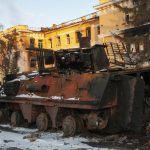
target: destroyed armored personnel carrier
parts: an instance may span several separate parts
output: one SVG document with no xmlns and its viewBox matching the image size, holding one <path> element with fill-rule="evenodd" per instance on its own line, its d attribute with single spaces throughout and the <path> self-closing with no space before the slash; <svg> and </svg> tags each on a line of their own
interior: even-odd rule
<svg viewBox="0 0 150 150">
<path fill-rule="evenodd" d="M 125 48 L 124 44 L 120 45 L 118 44 L 108 43 L 103 45 L 96 45 L 90 48 L 80 48 L 55 51 L 50 50 L 36 49 L 34 51 L 37 55 L 38 64 L 39 68 L 38 72 L 34 73 L 18 75 L 9 75 L 5 77 L 5 81 L 3 87 L 3 91 L 0 98 L 0 122 L 9 121 L 14 126 L 19 126 L 25 122 L 29 124 L 34 123 L 41 132 L 50 129 L 62 129 L 65 136 L 72 136 L 85 130 L 96 130 L 101 132 L 110 133 L 125 131 L 130 131 L 139 132 L 148 124 L 148 113 L 144 113 L 149 106 L 150 86 L 150 67 L 137 67 L 137 61 Z M 44 68 L 48 58 L 50 59 L 54 67 Z"/>
</svg>

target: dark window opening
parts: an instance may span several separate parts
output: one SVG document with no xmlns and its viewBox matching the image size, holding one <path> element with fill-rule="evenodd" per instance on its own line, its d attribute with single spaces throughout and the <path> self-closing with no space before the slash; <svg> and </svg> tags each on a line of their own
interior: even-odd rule
<svg viewBox="0 0 150 150">
<path fill-rule="evenodd" d="M 34 48 L 35 46 L 35 39 L 34 38 L 30 38 L 30 48 Z"/>
<path fill-rule="evenodd" d="M 38 48 L 42 49 L 43 47 L 43 40 L 38 40 Z"/>
<path fill-rule="evenodd" d="M 97 35 L 100 35 L 100 26 L 97 26 Z"/>
<path fill-rule="evenodd" d="M 126 23 L 129 23 L 130 19 L 130 15 L 129 14 L 125 14 L 125 19 Z"/>
<path fill-rule="evenodd" d="M 52 39 L 49 39 L 50 44 L 50 48 L 53 48 L 53 43 Z"/>
<path fill-rule="evenodd" d="M 58 46 L 61 46 L 61 41 L 60 36 L 57 37 L 58 41 Z"/>
<path fill-rule="evenodd" d="M 90 40 L 91 38 L 91 28 L 89 27 L 87 28 L 86 29 L 86 38 L 87 36 Z"/>
<path fill-rule="evenodd" d="M 70 35 L 68 34 L 66 35 L 67 39 L 67 44 L 70 44 Z"/>
<path fill-rule="evenodd" d="M 76 31 L 75 35 L 76 33 L 76 43 L 79 43 L 79 39 L 81 39 L 82 35 L 80 31 Z"/>
</svg>

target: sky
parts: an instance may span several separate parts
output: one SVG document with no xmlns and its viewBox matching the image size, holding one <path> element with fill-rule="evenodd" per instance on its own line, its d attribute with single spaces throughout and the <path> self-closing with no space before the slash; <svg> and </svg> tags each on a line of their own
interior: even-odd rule
<svg viewBox="0 0 150 150">
<path fill-rule="evenodd" d="M 53 25 L 51 24 L 58 24 L 86 15 L 95 11 L 97 11 L 92 7 L 98 4 L 98 0 L 0 0 L 0 24 L 2 24 L 3 25 L 5 29 L 12 26 L 17 25 L 27 25 L 31 27 L 49 27 Z"/>
</svg>

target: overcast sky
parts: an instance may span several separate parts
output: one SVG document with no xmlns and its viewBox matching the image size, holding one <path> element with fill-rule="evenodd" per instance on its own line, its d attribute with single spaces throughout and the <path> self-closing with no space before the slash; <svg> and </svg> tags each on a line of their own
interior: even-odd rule
<svg viewBox="0 0 150 150">
<path fill-rule="evenodd" d="M 3 24 L 5 28 L 20 24 L 27 25 L 31 27 L 50 27 L 53 23 L 57 24 L 74 19 L 79 17 L 93 12 L 97 10 L 92 7 L 98 4 L 98 0 L 0 0 L 0 24 Z"/>
</svg>

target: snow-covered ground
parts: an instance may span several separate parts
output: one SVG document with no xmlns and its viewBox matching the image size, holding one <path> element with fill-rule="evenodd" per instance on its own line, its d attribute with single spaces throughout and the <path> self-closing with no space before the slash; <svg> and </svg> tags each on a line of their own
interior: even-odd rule
<svg viewBox="0 0 150 150">
<path fill-rule="evenodd" d="M 84 142 L 91 142 L 97 140 L 95 139 L 90 139 L 77 136 L 76 137 L 64 138 L 62 133 L 61 132 L 53 133 L 47 132 L 39 134 L 36 129 L 17 128 L 12 128 L 12 130 L 4 131 L 5 130 L 0 130 L 0 149 L 5 149 L 12 147 L 19 148 L 25 150 L 55 150 L 79 150 L 84 149 L 91 150 L 108 150 L 106 149 L 102 149 L 94 147 L 92 147 L 88 145 L 83 143 Z M 11 128 L 9 125 L 0 125 L 2 127 L 7 128 Z"/>
</svg>

